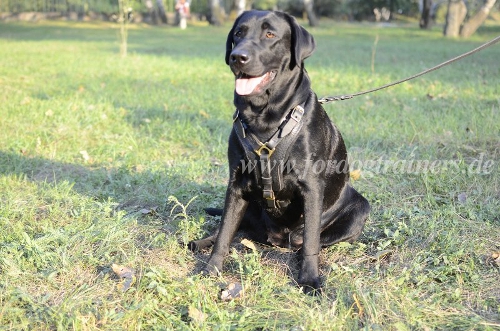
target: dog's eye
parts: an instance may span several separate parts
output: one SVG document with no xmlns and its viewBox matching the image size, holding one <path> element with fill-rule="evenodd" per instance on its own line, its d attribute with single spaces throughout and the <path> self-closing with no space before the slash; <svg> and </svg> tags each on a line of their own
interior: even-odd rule
<svg viewBox="0 0 500 331">
<path fill-rule="evenodd" d="M 269 39 L 276 37 L 274 36 L 276 35 L 271 32 L 267 32 L 266 34 L 266 38 L 270 38 Z"/>
<path fill-rule="evenodd" d="M 241 30 L 237 30 L 235 33 L 236 38 L 237 37 L 241 37 L 242 35 L 242 31 Z"/>
</svg>

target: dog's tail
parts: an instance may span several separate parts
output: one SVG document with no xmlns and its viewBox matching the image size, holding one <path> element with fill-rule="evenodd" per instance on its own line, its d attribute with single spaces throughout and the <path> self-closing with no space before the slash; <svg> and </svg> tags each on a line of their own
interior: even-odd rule
<svg viewBox="0 0 500 331">
<path fill-rule="evenodd" d="M 205 208 L 204 210 L 208 215 L 213 216 L 222 216 L 223 210 L 224 209 L 216 208 Z"/>
</svg>

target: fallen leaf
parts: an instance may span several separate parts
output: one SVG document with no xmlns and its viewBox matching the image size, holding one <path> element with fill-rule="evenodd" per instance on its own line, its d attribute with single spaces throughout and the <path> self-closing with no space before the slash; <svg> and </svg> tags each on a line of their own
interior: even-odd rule
<svg viewBox="0 0 500 331">
<path fill-rule="evenodd" d="M 211 164 L 215 166 L 221 166 L 222 164 L 218 159 L 214 158 L 211 159 Z"/>
<path fill-rule="evenodd" d="M 199 113 L 201 116 L 207 119 L 209 118 L 209 114 L 203 110 L 200 110 Z"/>
<path fill-rule="evenodd" d="M 87 151 L 86 150 L 82 150 L 81 152 L 80 150 L 80 155 L 81 153 L 82 157 L 86 162 L 90 160 L 90 157 Z"/>
<path fill-rule="evenodd" d="M 361 170 L 357 169 L 356 170 L 350 171 L 350 175 L 351 179 L 355 181 L 359 179 L 361 176 Z"/>
<path fill-rule="evenodd" d="M 466 203 L 467 199 L 467 194 L 463 192 L 459 194 L 458 194 L 457 198 L 458 198 L 459 203 L 464 204 Z"/>
<path fill-rule="evenodd" d="M 128 277 L 132 277 L 134 273 L 134 269 L 124 266 L 113 263 L 112 265 L 112 269 L 115 273 L 118 276 L 122 278 Z"/>
<path fill-rule="evenodd" d="M 221 290 L 221 294 L 220 296 L 221 300 L 226 301 L 228 301 L 239 298 L 243 296 L 243 288 L 241 284 L 237 283 L 230 283 L 226 288 Z"/>
<path fill-rule="evenodd" d="M 135 281 L 136 278 L 134 269 L 124 266 L 118 265 L 113 263 L 112 265 L 112 269 L 115 274 L 120 278 L 122 278 L 122 279 L 121 283 L 116 286 L 123 292 L 127 291 Z"/>
<path fill-rule="evenodd" d="M 144 215 L 151 214 L 155 213 L 158 207 L 159 206 L 154 206 L 156 207 L 148 208 L 144 208 L 139 211 L 140 213 Z"/>
<path fill-rule="evenodd" d="M 23 105 L 29 104 L 31 101 L 32 100 L 28 97 L 25 97 L 21 102 L 20 104 Z"/>
<path fill-rule="evenodd" d="M 388 255 L 393 252 L 391 251 L 393 250 L 383 250 L 378 252 L 372 257 L 370 258 L 373 260 L 379 260 Z"/>
<path fill-rule="evenodd" d="M 359 317 L 363 317 L 364 311 L 364 309 L 359 300 L 356 294 L 353 293 L 353 298 L 355 302 L 355 304 L 358 310 L 358 315 Z"/>
<path fill-rule="evenodd" d="M 241 244 L 242 244 L 246 247 L 252 250 L 253 251 L 259 251 L 259 249 L 257 247 L 253 242 L 245 238 L 241 240 Z"/>
<path fill-rule="evenodd" d="M 201 323 L 205 321 L 207 317 L 207 314 L 204 313 L 198 309 L 192 306 L 189 306 L 188 309 L 188 316 L 194 321 L 198 323 Z"/>
<path fill-rule="evenodd" d="M 500 252 L 493 252 L 491 255 L 492 258 L 494 263 L 496 264 L 496 266 L 500 267 Z"/>
</svg>

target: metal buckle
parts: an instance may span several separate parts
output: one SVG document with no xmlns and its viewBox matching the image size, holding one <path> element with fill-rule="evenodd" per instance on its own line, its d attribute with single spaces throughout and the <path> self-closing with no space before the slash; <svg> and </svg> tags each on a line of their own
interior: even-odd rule
<svg viewBox="0 0 500 331">
<path fill-rule="evenodd" d="M 295 107 L 291 114 L 291 118 L 292 118 L 297 122 L 299 122 L 301 119 L 304 113 L 304 109 L 299 105 Z"/>
<path fill-rule="evenodd" d="M 259 148 L 256 150 L 255 151 L 259 157 L 262 153 L 262 150 L 267 150 L 268 153 L 267 153 L 270 158 L 271 156 L 275 150 L 275 148 L 271 149 L 265 144 L 261 144 Z"/>
<path fill-rule="evenodd" d="M 276 202 L 274 192 L 275 191 L 271 190 L 269 191 L 263 191 L 263 196 L 265 199 L 267 203 L 267 207 L 270 208 L 276 208 Z M 267 192 L 268 194 L 265 193 Z"/>
</svg>

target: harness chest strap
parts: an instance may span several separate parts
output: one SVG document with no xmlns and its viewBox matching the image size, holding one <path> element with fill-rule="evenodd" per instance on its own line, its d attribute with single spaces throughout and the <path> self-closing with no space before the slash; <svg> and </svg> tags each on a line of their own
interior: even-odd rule
<svg viewBox="0 0 500 331">
<path fill-rule="evenodd" d="M 245 151 L 248 161 L 252 160 L 256 158 L 260 167 L 260 177 L 263 188 L 263 196 L 269 208 L 277 208 L 277 203 L 273 188 L 273 182 L 278 183 L 275 185 L 280 191 L 282 182 L 282 178 L 281 164 L 277 165 L 273 168 L 271 166 L 271 156 L 275 153 L 277 145 L 281 142 L 283 142 L 279 149 L 278 160 L 284 162 L 289 146 L 295 139 L 286 139 L 286 143 L 282 140 L 291 134 L 295 136 L 302 126 L 302 118 L 304 114 L 304 109 L 300 104 L 289 112 L 276 131 L 266 142 L 261 142 L 250 130 L 247 125 L 239 116 L 239 112 L 237 109 L 233 117 L 234 128 L 239 140 Z M 275 178 L 273 178 L 272 169 L 276 169 L 274 170 Z"/>
</svg>

